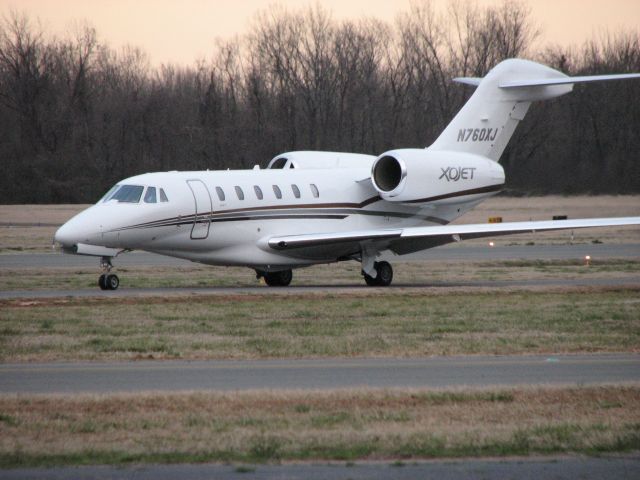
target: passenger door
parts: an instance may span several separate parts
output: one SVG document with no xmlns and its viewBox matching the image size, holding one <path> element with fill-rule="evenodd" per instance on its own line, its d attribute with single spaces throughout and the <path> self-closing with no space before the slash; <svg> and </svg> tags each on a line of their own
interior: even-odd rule
<svg viewBox="0 0 640 480">
<path fill-rule="evenodd" d="M 197 240 L 202 239 L 206 239 L 208 236 L 211 222 L 210 215 L 212 212 L 212 202 L 210 194 L 204 182 L 195 179 L 193 180 L 187 180 L 187 183 L 192 192 L 195 203 L 195 213 L 194 222 L 191 233 L 191 239 Z"/>
</svg>

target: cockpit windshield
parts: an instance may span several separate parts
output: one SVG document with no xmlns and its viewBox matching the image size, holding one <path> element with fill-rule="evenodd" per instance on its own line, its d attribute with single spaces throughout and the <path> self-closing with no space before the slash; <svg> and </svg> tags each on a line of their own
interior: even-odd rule
<svg viewBox="0 0 640 480">
<path fill-rule="evenodd" d="M 118 185 L 112 189 L 109 194 L 105 196 L 103 201 L 105 202 L 113 200 L 117 200 L 118 202 L 129 203 L 138 203 L 141 197 L 144 190 L 144 186 L 134 185 Z"/>
<path fill-rule="evenodd" d="M 145 186 L 135 185 L 114 185 L 98 203 L 103 203 L 115 200 L 122 203 L 139 203 L 145 190 Z M 159 188 L 151 186 L 146 187 L 146 192 L 144 196 L 144 203 L 157 203 L 158 201 L 164 203 L 169 201 L 163 188 Z"/>
</svg>

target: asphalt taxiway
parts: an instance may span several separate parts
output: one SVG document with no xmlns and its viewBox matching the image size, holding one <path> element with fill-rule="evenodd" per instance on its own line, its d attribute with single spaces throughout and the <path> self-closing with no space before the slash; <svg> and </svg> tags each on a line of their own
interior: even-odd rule
<svg viewBox="0 0 640 480">
<path fill-rule="evenodd" d="M 563 385 L 640 382 L 640 354 L 602 354 L 598 355 L 487 356 L 464 356 L 402 359 L 394 358 L 272 360 L 247 361 L 210 360 L 206 361 L 161 361 L 48 363 L 0 364 L 0 394 L 100 393 L 155 391 L 234 391 L 258 389 L 325 389 L 366 387 L 371 388 L 441 388 L 473 386 Z"/>
<path fill-rule="evenodd" d="M 543 479 L 577 479 L 608 480 L 613 478 L 621 480 L 637 479 L 640 468 L 640 454 L 622 455 L 603 455 L 596 457 L 571 456 L 544 458 L 528 458 L 420 461 L 396 462 L 371 462 L 316 464 L 296 464 L 241 466 L 208 464 L 166 465 L 96 466 L 42 468 L 30 468 L 0 471 L 2 478 L 9 480 L 27 479 L 56 480 L 73 478 L 94 479 L 166 480 L 170 479 L 195 480 L 225 479 L 230 480 L 345 480 L 375 480 L 388 479 L 401 480 L 418 479 L 429 480 L 504 479 L 534 480 Z"/>
</svg>

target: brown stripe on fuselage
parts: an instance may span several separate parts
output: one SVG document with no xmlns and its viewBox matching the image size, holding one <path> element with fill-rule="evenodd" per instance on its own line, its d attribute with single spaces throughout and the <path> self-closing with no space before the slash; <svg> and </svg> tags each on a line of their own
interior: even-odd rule
<svg viewBox="0 0 640 480">
<path fill-rule="evenodd" d="M 494 192 L 502 190 L 503 184 L 494 185 L 483 187 L 444 194 L 420 199 L 406 201 L 403 203 L 426 203 L 430 202 L 444 199 L 477 194 L 484 193 Z"/>
</svg>

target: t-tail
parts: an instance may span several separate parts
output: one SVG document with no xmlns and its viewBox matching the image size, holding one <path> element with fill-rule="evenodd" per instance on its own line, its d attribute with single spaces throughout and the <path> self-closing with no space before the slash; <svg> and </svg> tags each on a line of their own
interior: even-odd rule
<svg viewBox="0 0 640 480">
<path fill-rule="evenodd" d="M 571 77 L 542 64 L 520 59 L 507 59 L 496 66 L 483 78 L 471 78 L 467 77 L 455 78 L 456 82 L 477 86 L 476 90 L 467 102 L 428 150 L 470 153 L 486 157 L 494 161 L 498 161 L 520 121 L 524 118 L 532 101 L 551 99 L 571 92 L 574 83 L 635 78 L 639 78 L 640 74 L 603 75 Z"/>
</svg>

